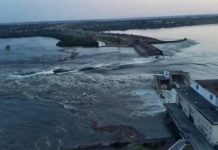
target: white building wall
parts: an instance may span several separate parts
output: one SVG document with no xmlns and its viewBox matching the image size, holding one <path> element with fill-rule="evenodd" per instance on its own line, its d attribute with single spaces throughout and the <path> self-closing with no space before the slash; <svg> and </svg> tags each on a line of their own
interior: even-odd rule
<svg viewBox="0 0 218 150">
<path fill-rule="evenodd" d="M 215 106 L 218 106 L 218 99 L 215 94 L 212 93 L 203 87 L 195 81 L 191 81 L 191 85 L 192 89 L 193 89 L 202 96 L 209 102 Z"/>
<path fill-rule="evenodd" d="M 215 137 L 213 137 L 213 125 L 200 113 L 196 110 L 195 114 L 194 115 L 194 124 L 201 132 L 211 144 L 216 144 L 213 142 L 218 140 L 218 138 L 215 139 Z"/>
<path fill-rule="evenodd" d="M 213 136 L 212 140 L 213 138 L 213 143 L 216 145 L 218 145 L 218 125 L 215 125 L 211 128 L 213 128 L 212 133 L 212 138 Z"/>
<path fill-rule="evenodd" d="M 198 129 L 212 145 L 218 144 L 218 125 L 212 125 L 198 110 L 187 101 L 180 96 L 178 96 L 177 99 L 177 105 L 179 105 L 179 102 L 182 107 L 182 109 L 185 114 L 188 118 L 191 116 L 192 116 L 194 123 L 194 124 Z"/>
<path fill-rule="evenodd" d="M 171 73 L 168 71 L 164 71 L 164 77 L 168 79 L 170 79 Z"/>
<path fill-rule="evenodd" d="M 188 118 L 189 116 L 189 103 L 181 97 L 179 95 L 178 98 L 180 100 L 178 100 L 182 108 L 182 110 Z"/>
</svg>

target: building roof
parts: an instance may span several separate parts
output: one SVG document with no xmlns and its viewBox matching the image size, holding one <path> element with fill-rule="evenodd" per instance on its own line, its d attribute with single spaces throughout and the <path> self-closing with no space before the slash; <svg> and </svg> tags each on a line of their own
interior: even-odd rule
<svg viewBox="0 0 218 150">
<path fill-rule="evenodd" d="M 208 90 L 217 96 L 218 96 L 218 80 L 217 79 L 215 80 L 196 80 L 196 82 L 206 89 Z"/>
<path fill-rule="evenodd" d="M 162 74 L 160 75 L 154 75 L 154 78 L 157 80 L 169 80 L 169 78 L 167 78 L 163 75 Z"/>
<path fill-rule="evenodd" d="M 171 74 L 175 74 L 184 75 L 190 75 L 190 73 L 189 72 L 179 71 L 170 71 Z"/>
<path fill-rule="evenodd" d="M 212 124 L 214 124 L 218 125 L 218 111 L 217 111 L 215 106 L 214 106 L 210 103 L 203 97 L 200 95 L 190 87 L 187 88 L 177 89 L 177 92 L 191 104 Z"/>
</svg>

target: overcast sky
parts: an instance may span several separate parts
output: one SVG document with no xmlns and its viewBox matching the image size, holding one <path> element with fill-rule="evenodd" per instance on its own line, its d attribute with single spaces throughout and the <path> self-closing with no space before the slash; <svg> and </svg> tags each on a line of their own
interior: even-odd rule
<svg viewBox="0 0 218 150">
<path fill-rule="evenodd" d="M 218 0 L 0 0 L 0 22 L 12 22 L 39 21 L 62 20 L 71 20 L 94 19 L 119 18 L 146 17 L 155 16 L 172 16 L 176 15 L 199 14 L 211 14 L 218 13 Z"/>
</svg>

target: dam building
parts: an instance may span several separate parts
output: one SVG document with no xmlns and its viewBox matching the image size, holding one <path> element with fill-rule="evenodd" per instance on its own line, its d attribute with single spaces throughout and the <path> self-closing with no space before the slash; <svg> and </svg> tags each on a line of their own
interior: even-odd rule
<svg viewBox="0 0 218 150">
<path fill-rule="evenodd" d="M 177 89 L 177 101 L 176 103 L 179 109 L 183 111 L 186 116 L 202 134 L 208 141 L 211 145 L 215 146 L 218 145 L 218 80 L 198 80 L 194 81 L 191 81 L 191 86 L 189 87 Z"/>
<path fill-rule="evenodd" d="M 174 87 L 185 87 L 190 86 L 190 74 L 188 72 L 178 71 L 164 71 L 164 72 L 160 74 L 156 74 L 154 75 L 155 87 L 156 89 L 161 90 L 159 89 L 166 90 L 170 90 Z"/>
</svg>

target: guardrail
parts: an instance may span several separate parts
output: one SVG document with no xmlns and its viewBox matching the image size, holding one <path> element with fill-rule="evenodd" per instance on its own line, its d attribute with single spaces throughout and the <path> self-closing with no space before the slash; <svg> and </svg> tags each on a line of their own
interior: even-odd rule
<svg viewBox="0 0 218 150">
<path fill-rule="evenodd" d="M 185 139 L 182 139 L 178 141 L 167 150 L 182 150 L 184 147 L 185 146 L 190 143 L 189 142 L 189 141 Z"/>
</svg>

